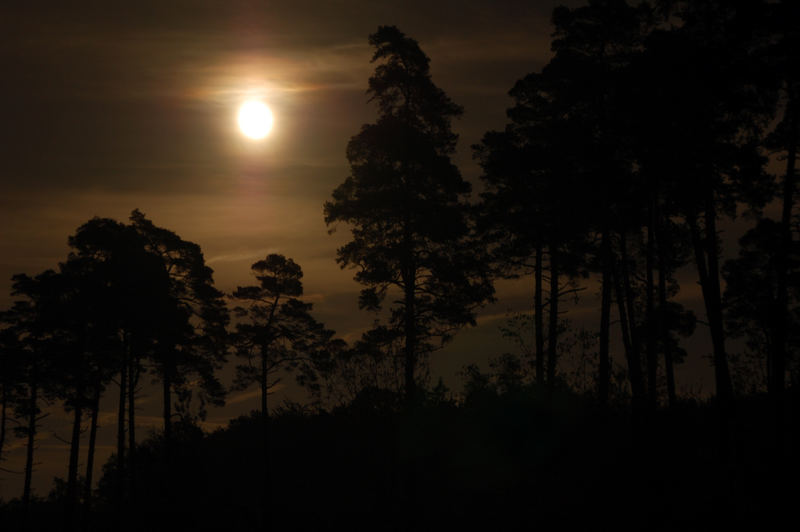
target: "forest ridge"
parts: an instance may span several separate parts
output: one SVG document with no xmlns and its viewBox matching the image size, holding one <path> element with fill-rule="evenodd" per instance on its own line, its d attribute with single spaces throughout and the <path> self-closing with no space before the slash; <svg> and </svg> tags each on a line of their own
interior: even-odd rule
<svg viewBox="0 0 800 532">
<path fill-rule="evenodd" d="M 323 502 L 327 494 L 312 490 L 311 501 L 346 513 L 369 498 L 373 512 L 397 511 L 396 503 L 426 513 L 437 510 L 423 502 L 437 493 L 455 510 L 478 500 L 504 511 L 543 488 L 494 463 L 493 452 L 449 439 L 444 427 L 468 440 L 493 441 L 525 471 L 551 478 L 558 466 L 599 483 L 616 464 L 633 476 L 638 464 L 700 430 L 697 440 L 666 461 L 682 468 L 693 461 L 738 478 L 778 478 L 783 462 L 795 467 L 800 408 L 798 218 L 794 211 L 800 87 L 798 5 L 790 2 L 641 2 L 595 0 L 585 6 L 553 10 L 552 58 L 541 70 L 524 75 L 511 89 L 505 129 L 487 132 L 472 151 L 482 170 L 478 195 L 451 160 L 458 140 L 451 123 L 465 111 L 431 79 L 430 60 L 416 41 L 393 26 L 382 26 L 369 36 L 375 68 L 366 92 L 378 115 L 351 138 L 345 151 L 351 172 L 322 207 L 327 226 L 351 235 L 334 259 L 362 285 L 358 307 L 375 315 L 374 326 L 350 345 L 316 319 L 303 294 L 302 267 L 286 256 L 271 253 L 251 266 L 256 282 L 226 294 L 217 289 L 200 247 L 134 210 L 126 223 L 102 217 L 89 220 L 69 237 L 70 255 L 53 270 L 13 276 L 13 306 L 0 314 L 0 453 L 13 437 L 25 440 L 24 488 L 19 498 L 2 504 L 0 517 L 26 529 L 44 529 L 58 521 L 67 530 L 131 526 L 145 515 L 191 514 L 204 499 L 219 501 L 223 494 L 191 491 L 211 478 L 237 487 L 224 504 L 241 510 L 241 529 L 263 529 L 299 509 L 275 488 L 287 482 L 302 490 L 340 466 L 311 457 L 298 476 L 273 456 L 303 457 L 309 440 L 327 442 L 353 467 L 352 501 Z M 532 331 L 531 349 L 492 359 L 489 372 L 466 366 L 464 393 L 456 395 L 429 380 L 428 359 L 465 326 L 475 325 L 477 310 L 495 299 L 495 281 L 526 276 L 534 287 L 530 314 L 509 323 L 505 333 L 518 339 Z M 32 494 L 37 435 L 46 423 L 43 406 L 58 403 L 73 420 L 67 474 L 46 500 Z M 595 330 L 580 336 L 593 385 L 577 390 L 567 378 L 560 359 L 574 343 L 562 303 L 596 280 L 600 287 Z M 678 395 L 674 368 L 689 357 L 680 340 L 697 333 L 710 335 L 716 394 L 702 406 Z M 259 410 L 210 435 L 197 428 L 208 407 L 223 405 L 227 391 L 218 376 L 226 364 L 236 364 L 232 390 L 259 389 Z M 565 459 L 553 441 L 605 431 L 614 432 L 613 460 Z M 136 435 L 137 393 L 150 376 L 161 388 L 163 431 L 145 440 Z M 116 450 L 97 481 L 94 460 L 101 398 L 116 396 Z M 744 211 L 753 225 L 739 240 L 737 257 L 722 263 L 719 224 Z M 697 316 L 677 302 L 677 270 L 691 267 L 701 288 L 705 315 Z M 269 408 L 270 391 L 285 378 L 293 378 L 309 393 L 306 403 Z M 733 512 L 756 486 L 746 482 L 709 502 Z M 213 464 L 229 462 L 240 447 L 256 472 L 230 478 Z M 622 339 L 619 371 L 612 367 L 612 328 Z M 136 506 L 147 510 L 126 524 L 118 520 Z M 457 481 L 472 466 L 481 482 Z M 778 205 L 779 219 L 764 216 L 767 204 Z M 372 500 L 364 485 L 370 481 L 382 486 Z M 744 340 L 744 352 L 730 352 L 731 339 Z M 566 511 L 555 497 L 550 518 Z M 85 471 L 80 468 L 81 445 L 87 445 Z M 649 515 L 651 500 L 643 500 L 642 515 Z M 382 443 L 370 451 L 364 437 Z"/>
</svg>

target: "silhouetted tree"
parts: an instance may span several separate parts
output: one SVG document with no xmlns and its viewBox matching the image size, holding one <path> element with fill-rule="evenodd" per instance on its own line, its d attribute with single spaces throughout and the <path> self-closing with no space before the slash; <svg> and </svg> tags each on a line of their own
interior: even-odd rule
<svg viewBox="0 0 800 532">
<path fill-rule="evenodd" d="M 52 276 L 52 300 L 48 302 L 47 316 L 39 310 L 40 318 L 45 319 L 49 335 L 47 353 L 53 376 L 48 390 L 49 394 L 63 401 L 65 409 L 73 415 L 66 487 L 63 499 L 65 509 L 64 530 L 73 530 L 76 524 L 75 518 L 78 505 L 78 463 L 83 415 L 89 404 L 88 398 L 93 361 L 89 330 L 95 323 L 93 296 L 85 265 L 72 261 L 60 265 L 59 271 Z"/>
<path fill-rule="evenodd" d="M 400 331 L 376 324 L 374 327 L 363 333 L 360 339 L 351 346 L 340 339 L 333 339 L 325 344 L 312 364 L 300 376 L 300 383 L 308 389 L 317 405 L 321 407 L 344 407 L 370 393 L 398 397 L 402 397 L 404 386 L 404 375 L 403 338 Z"/>
<path fill-rule="evenodd" d="M 593 0 L 588 5 L 571 9 L 560 7 L 553 12 L 553 20 L 555 27 L 553 48 L 556 53 L 550 68 L 563 78 L 563 97 L 576 118 L 587 122 L 592 132 L 577 148 L 584 159 L 586 193 L 594 199 L 590 222 L 584 230 L 594 231 L 599 241 L 595 266 L 601 274 L 601 307 L 598 386 L 601 403 L 606 400 L 611 367 L 608 352 L 611 303 L 616 298 L 631 388 L 635 407 L 643 405 L 645 389 L 640 360 L 641 347 L 633 282 L 638 275 L 631 239 L 638 240 L 644 219 L 642 206 L 650 203 L 635 167 L 631 150 L 631 138 L 636 135 L 625 121 L 631 113 L 621 92 L 632 81 L 629 72 L 631 64 L 641 52 L 643 40 L 652 27 L 650 7 L 645 3 L 633 6 L 622 0 Z M 652 281 L 646 284 L 647 301 L 651 303 Z M 648 233 L 648 252 L 652 246 L 652 234 Z M 654 368 L 653 361 L 649 360 L 648 369 Z"/>
<path fill-rule="evenodd" d="M 749 231 L 741 238 L 739 257 L 725 262 L 723 269 L 723 275 L 726 282 L 725 296 L 726 318 L 731 337 L 745 337 L 747 349 L 757 356 L 762 365 L 762 373 L 767 376 L 767 382 L 762 383 L 768 391 L 775 383 L 775 343 L 781 340 L 778 312 L 780 269 L 783 265 L 779 258 L 783 238 L 781 224 L 769 219 L 762 219 L 757 226 Z M 785 342 L 787 361 L 796 363 L 800 349 L 800 339 L 797 325 L 800 318 L 800 267 L 800 250 L 796 242 L 788 255 L 789 263 L 787 295 L 788 299 L 788 337 L 781 339 Z"/>
<path fill-rule="evenodd" d="M 733 392 L 725 343 L 719 273 L 720 241 L 717 226 L 719 217 L 735 215 L 737 202 L 757 207 L 763 205 L 771 193 L 771 184 L 764 170 L 765 158 L 760 147 L 764 130 L 774 107 L 774 93 L 768 90 L 752 90 L 759 85 L 760 63 L 753 53 L 755 21 L 761 14 L 761 2 L 726 3 L 710 0 L 699 2 L 677 2 L 671 14 L 681 19 L 681 24 L 671 31 L 654 34 L 648 45 L 651 67 L 665 73 L 652 81 L 662 83 L 658 92 L 671 95 L 664 110 L 669 119 L 664 124 L 663 160 L 671 169 L 667 187 L 689 227 L 713 345 L 716 391 L 723 417 L 722 428 L 726 431 L 729 406 Z"/>
<path fill-rule="evenodd" d="M 541 183 L 529 175 L 530 160 L 522 138 L 509 125 L 504 132 L 489 132 L 483 137 L 481 145 L 472 146 L 484 171 L 482 176 L 487 190 L 481 194 L 479 229 L 491 254 L 495 275 L 509 277 L 530 273 L 534 275 L 534 293 L 533 316 L 535 343 L 535 353 L 533 357 L 536 370 L 536 379 L 539 384 L 545 383 L 543 271 L 545 264 L 545 213 L 541 211 L 545 202 L 539 199 L 545 195 L 540 193 Z"/>
<path fill-rule="evenodd" d="M 503 132 L 489 132 L 475 149 L 484 169 L 483 178 L 487 186 L 483 195 L 484 233 L 494 244 L 490 247 L 493 261 L 508 272 L 533 272 L 535 281 L 534 310 L 537 379 L 539 383 L 554 383 L 557 361 L 559 302 L 566 294 L 579 291 L 571 281 L 583 271 L 582 257 L 587 250 L 584 238 L 587 219 L 576 212 L 587 212 L 589 196 L 582 194 L 583 169 L 575 150 L 590 131 L 569 118 L 569 108 L 559 94 L 560 78 L 547 68 L 541 73 L 530 74 L 518 82 L 510 93 L 516 104 L 508 112 L 511 122 Z M 542 298 L 546 257 L 548 275 L 548 299 Z M 549 311 L 548 327 L 545 333 L 543 314 L 546 307 Z M 547 340 L 546 361 L 544 346 L 545 336 Z"/>
<path fill-rule="evenodd" d="M 624 71 L 645 33 L 648 10 L 633 7 L 623 1 L 594 1 L 588 6 L 571 9 L 562 6 L 553 12 L 555 57 L 539 72 L 528 75 L 517 83 L 510 93 L 516 104 L 507 112 L 511 122 L 503 132 L 488 133 L 476 150 L 483 167 L 487 191 L 482 196 L 490 238 L 495 244 L 494 257 L 513 271 L 533 271 L 535 284 L 534 313 L 537 376 L 540 383 L 545 379 L 543 309 L 549 305 L 547 377 L 552 381 L 556 360 L 560 297 L 575 288 L 560 286 L 559 277 L 573 278 L 586 268 L 598 268 L 602 274 L 601 318 L 598 390 L 602 402 L 607 401 L 610 366 L 608 351 L 612 286 L 618 286 L 618 302 L 627 319 L 620 321 L 627 332 L 633 329 L 633 310 L 628 310 L 627 257 L 616 260 L 613 245 L 614 230 L 618 234 L 621 252 L 631 228 L 629 212 L 621 196 L 631 194 L 633 181 L 630 151 L 624 135 L 617 93 Z M 625 342 L 635 400 L 640 400 L 642 390 L 636 342 Z M 544 256 L 549 255 L 550 297 L 546 303 L 542 297 Z M 590 244 L 600 240 L 596 261 L 589 260 Z"/>
<path fill-rule="evenodd" d="M 315 352 L 321 348 L 332 334 L 310 315 L 312 304 L 303 302 L 300 298 L 303 293 L 301 268 L 292 260 L 278 254 L 270 254 L 266 258 L 254 263 L 251 268 L 260 284 L 236 288 L 231 297 L 243 306 L 236 306 L 234 313 L 245 320 L 237 323 L 234 341 L 238 355 L 248 362 L 237 366 L 234 387 L 242 390 L 253 384 L 258 384 L 261 391 L 261 414 L 265 419 L 268 415 L 267 398 L 272 387 L 280 381 L 282 371 L 297 369 L 301 364 L 310 367 Z"/>
<path fill-rule="evenodd" d="M 772 152 L 784 156 L 786 162 L 781 189 L 780 242 L 777 243 L 775 257 L 776 289 L 772 319 L 775 325 L 773 340 L 770 345 L 768 389 L 772 399 L 776 424 L 776 437 L 779 448 L 783 449 L 784 397 L 787 365 L 789 361 L 793 317 L 791 283 L 793 265 L 791 256 L 796 246 L 793 234 L 793 210 L 796 194 L 796 163 L 800 122 L 800 32 L 794 22 L 800 15 L 800 8 L 796 2 L 783 1 L 771 4 L 766 26 L 764 58 L 773 68 L 774 80 L 779 88 L 778 123 L 765 144 Z"/>
<path fill-rule="evenodd" d="M 0 463 L 4 458 L 4 451 L 7 438 L 11 411 L 23 392 L 21 375 L 24 350 L 14 326 L 14 316 L 2 311 L 0 315 Z"/>
<path fill-rule="evenodd" d="M 213 270 L 206 265 L 201 249 L 197 244 L 184 240 L 172 231 L 156 226 L 139 211 L 135 209 L 130 216 L 131 224 L 141 239 L 145 251 L 161 260 L 162 276 L 165 280 L 165 291 L 159 294 L 160 298 L 150 302 L 148 311 L 160 317 L 157 327 L 153 332 L 155 336 L 150 353 L 155 372 L 162 381 L 163 399 L 164 439 L 168 460 L 172 418 L 172 391 L 184 392 L 190 375 L 199 376 L 201 409 L 200 415 L 204 417 L 204 405 L 208 402 L 219 406 L 224 402 L 224 389 L 214 373 L 226 360 L 226 327 L 229 318 L 222 293 L 214 287 Z"/>
<path fill-rule="evenodd" d="M 262 454 L 261 459 L 263 480 L 259 483 L 262 494 L 262 523 L 267 521 L 266 511 L 270 500 L 269 492 L 270 474 L 270 444 L 268 430 L 268 395 L 272 387 L 280 381 L 279 373 L 300 368 L 302 373 L 309 374 L 316 353 L 329 339 L 332 334 L 310 315 L 312 304 L 299 300 L 303 293 L 301 268 L 292 260 L 278 254 L 270 254 L 266 258 L 255 263 L 251 267 L 259 284 L 237 288 L 230 297 L 246 306 L 236 306 L 234 313 L 244 320 L 236 324 L 234 339 L 237 355 L 245 359 L 247 363 L 236 366 L 235 388 L 244 389 L 253 384 L 258 384 L 260 388 L 262 431 Z"/>
<path fill-rule="evenodd" d="M 132 227 L 111 219 L 93 218 L 78 228 L 69 239 L 71 251 L 67 264 L 82 280 L 82 305 L 79 314 L 89 320 L 85 331 L 91 339 L 92 352 L 89 376 L 91 419 L 89 449 L 87 464 L 86 483 L 91 483 L 100 394 L 113 375 L 117 375 L 119 390 L 117 429 L 117 479 L 124 480 L 126 469 L 131 475 L 132 467 L 126 467 L 126 461 L 132 458 L 135 446 L 134 417 L 136 383 L 141 370 L 142 351 L 154 341 L 154 331 L 163 317 L 157 311 L 167 292 L 167 281 L 160 258 L 146 252 L 142 241 Z M 124 484 L 120 482 L 117 488 L 118 504 L 122 505 Z M 84 513 L 89 514 L 90 493 L 85 502 Z"/>
<path fill-rule="evenodd" d="M 164 383 L 165 454 L 169 457 L 172 393 L 174 389 L 186 396 L 188 377 L 193 373 L 200 377 L 201 401 L 219 403 L 223 395 L 221 385 L 213 374 L 225 359 L 225 330 L 227 311 L 220 292 L 214 288 L 210 269 L 206 267 L 199 246 L 183 240 L 172 232 L 155 226 L 138 211 L 133 211 L 130 226 L 113 220 L 96 218 L 81 226 L 69 240 L 72 251 L 61 271 L 70 272 L 75 283 L 73 319 L 81 322 L 72 329 L 83 335 L 84 350 L 89 357 L 82 366 L 86 404 L 92 408 L 87 476 L 88 488 L 84 513 L 88 515 L 99 398 L 106 384 L 117 371 L 120 382 L 117 446 L 118 503 L 122 502 L 125 479 L 131 498 L 135 492 L 135 402 L 138 379 L 147 362 Z"/>
<path fill-rule="evenodd" d="M 46 307 L 40 304 L 37 313 L 48 330 L 47 354 L 52 377 L 47 393 L 63 401 L 65 408 L 73 413 L 68 472 L 63 498 L 65 508 L 64 527 L 70 531 L 77 523 L 78 489 L 79 485 L 78 464 L 83 416 L 87 409 L 91 411 L 91 422 L 86 477 L 85 512 L 90 506 L 92 471 L 96 439 L 99 399 L 104 388 L 119 369 L 119 359 L 112 354 L 118 351 L 119 303 L 133 304 L 131 299 L 117 298 L 119 285 L 132 282 L 131 278 L 122 279 L 114 278 L 109 263 L 112 259 L 102 253 L 110 253 L 111 249 L 100 250 L 104 237 L 122 240 L 121 223 L 96 218 L 81 227 L 76 235 L 70 238 L 74 250 L 66 262 L 60 264 L 59 271 L 50 276 L 51 296 Z"/>
<path fill-rule="evenodd" d="M 392 26 L 382 26 L 369 38 L 376 50 L 372 61 L 381 61 L 369 81 L 368 95 L 378 104 L 379 115 L 377 123 L 364 125 L 359 133 L 349 141 L 347 152 L 352 174 L 333 192 L 333 200 L 324 204 L 326 224 L 341 222 L 351 225 L 353 239 L 337 251 L 337 260 L 341 266 L 358 268 L 355 279 L 366 286 L 359 298 L 359 307 L 378 310 L 389 292 L 398 291 L 400 296 L 392 301 L 390 322 L 404 337 L 405 392 L 409 402 L 415 395 L 415 376 L 420 357 L 434 349 L 433 338 L 445 343 L 459 327 L 474 323 L 474 309 L 492 297 L 493 291 L 481 259 L 468 244 L 470 233 L 466 200 L 470 187 L 450 160 L 457 138 L 450 128 L 450 120 L 463 112 L 431 79 L 428 59 L 416 42 Z"/>
<path fill-rule="evenodd" d="M 21 391 L 14 406 L 15 417 L 24 421 L 15 430 L 21 436 L 26 437 L 26 453 L 22 502 L 26 520 L 30 509 L 32 477 L 34 466 L 34 454 L 39 423 L 47 414 L 42 414 L 40 405 L 46 394 L 51 389 L 54 349 L 58 348 L 58 340 L 54 325 L 60 286 L 57 274 L 52 270 L 48 270 L 34 277 L 18 273 L 12 277 L 12 296 L 19 298 L 5 315 L 6 322 L 10 324 L 10 333 L 16 336 L 15 342 L 19 348 L 16 378 Z"/>
<path fill-rule="evenodd" d="M 670 300 L 678 293 L 680 288 L 675 278 L 676 271 L 687 264 L 692 250 L 689 244 L 688 229 L 684 223 L 672 221 L 668 215 L 667 203 L 657 196 L 654 215 L 652 221 L 655 226 L 658 279 L 658 302 L 655 311 L 657 321 L 654 328 L 651 324 L 648 334 L 656 334 L 657 345 L 664 358 L 664 370 L 666 381 L 668 405 L 673 406 L 677 403 L 675 366 L 686 359 L 686 353 L 678 344 L 673 333 L 686 337 L 693 334 L 696 317 L 689 311 L 684 311 L 682 305 Z"/>
<path fill-rule="evenodd" d="M 66 263 L 62 264 L 61 270 L 73 279 L 73 319 L 78 321 L 75 330 L 83 336 L 82 376 L 85 406 L 90 410 L 90 421 L 84 492 L 83 527 L 87 527 L 91 506 L 93 473 L 100 397 L 116 374 L 119 382 L 118 428 L 117 435 L 118 478 L 124 478 L 125 464 L 125 412 L 141 368 L 131 346 L 134 337 L 142 339 L 152 335 L 153 326 L 160 317 L 155 313 L 144 310 L 158 300 L 166 285 L 159 281 L 160 260 L 145 253 L 141 241 L 131 227 L 108 218 L 93 218 L 81 226 L 69 238 L 70 254 Z M 121 504 L 122 494 L 119 490 L 118 497 Z"/>
</svg>

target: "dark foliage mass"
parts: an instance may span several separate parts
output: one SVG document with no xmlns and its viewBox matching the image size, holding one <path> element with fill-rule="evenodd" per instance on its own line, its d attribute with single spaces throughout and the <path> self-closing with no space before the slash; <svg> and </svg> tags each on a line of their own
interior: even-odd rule
<svg viewBox="0 0 800 532">
<path fill-rule="evenodd" d="M 461 404 L 433 392 L 413 411 L 406 411 L 402 394 L 379 398 L 370 389 L 346 408 L 312 413 L 295 404 L 276 409 L 270 419 L 270 476 L 266 480 L 253 465 L 262 459 L 260 412 L 230 421 L 229 427 L 208 434 L 189 422 L 173 426 L 173 456 L 167 464 L 162 433 L 149 437 L 137 446 L 136 507 L 120 526 L 115 501 L 118 479 L 112 458 L 96 490 L 94 528 L 100 530 L 179 529 L 196 530 L 261 530 L 263 508 L 259 495 L 266 481 L 269 491 L 267 526 L 282 530 L 310 530 L 337 525 L 375 530 L 421 530 L 486 527 L 556 527 L 587 530 L 602 524 L 625 530 L 705 530 L 736 525 L 767 526 L 771 521 L 763 509 L 774 505 L 791 508 L 793 493 L 774 485 L 761 432 L 768 429 L 757 400 L 742 402 L 739 433 L 742 456 L 734 467 L 720 459 L 716 449 L 717 412 L 711 405 L 688 402 L 654 416 L 646 433 L 633 434 L 628 411 L 614 409 L 599 410 L 594 402 L 564 390 L 554 392 L 531 384 L 501 393 L 494 385 L 473 385 Z M 49 497 L 32 501 L 36 530 L 48 530 L 60 524 L 64 487 L 59 483 Z M 20 514 L 16 501 L 3 508 L 4 523 L 15 525 Z M 782 475 L 799 474 L 797 462 L 785 463 Z M 163 470 L 169 466 L 175 480 L 168 488 L 163 482 Z"/>
<path fill-rule="evenodd" d="M 199 245 L 157 226 L 136 209 L 127 224 L 95 217 L 69 237 L 70 255 L 57 269 L 13 278 L 14 305 L 0 315 L 0 461 L 8 440 L 22 437 L 26 451 L 23 493 L 0 507 L 3 530 L 312 529 L 336 527 L 400 530 L 515 527 L 704 530 L 744 524 L 767 529 L 797 501 L 800 469 L 800 275 L 795 200 L 800 84 L 797 1 L 590 1 L 586 6 L 553 10 L 552 58 L 541 70 L 524 75 L 509 92 L 512 103 L 504 129 L 488 132 L 473 150 L 483 172 L 477 196 L 451 160 L 458 140 L 451 123 L 465 111 L 433 83 L 429 59 L 416 41 L 392 26 L 382 26 L 369 38 L 376 67 L 367 92 L 379 115 L 347 144 L 350 174 L 323 206 L 327 224 L 348 230 L 353 238 L 336 252 L 339 266 L 355 268 L 361 308 L 375 313 L 374 326 L 350 346 L 314 318 L 312 305 L 303 299 L 302 268 L 291 259 L 274 253 L 251 265 L 257 282 L 226 296 L 216 289 Z M 494 299 L 494 280 L 532 276 L 532 310 L 508 320 L 501 332 L 519 347 L 519 353 L 487 353 L 488 369 L 465 367 L 463 394 L 430 383 L 427 361 L 463 327 L 475 324 L 479 307 Z M 45 405 L 61 404 L 72 421 L 68 474 L 44 500 L 30 489 Z M 223 405 L 226 390 L 218 375 L 231 353 L 239 358 L 233 390 L 258 385 L 261 409 L 210 434 L 200 428 L 208 406 Z M 683 338 L 708 335 L 715 387 L 711 397 L 682 397 L 675 368 L 686 360 L 706 355 L 686 350 Z M 144 438 L 135 434 L 136 403 L 146 375 L 160 383 L 164 430 Z M 116 451 L 97 476 L 94 466 L 100 399 L 117 396 Z M 598 288 L 596 327 L 576 329 L 566 314 L 571 299 Z M 721 224 L 744 212 L 752 222 L 729 261 L 722 262 Z M 308 402 L 268 405 L 273 385 L 289 376 L 308 391 Z M 680 305 L 679 272 L 692 272 L 701 289 L 703 316 Z M 85 471 L 80 471 L 81 445 L 87 440 Z"/>
</svg>

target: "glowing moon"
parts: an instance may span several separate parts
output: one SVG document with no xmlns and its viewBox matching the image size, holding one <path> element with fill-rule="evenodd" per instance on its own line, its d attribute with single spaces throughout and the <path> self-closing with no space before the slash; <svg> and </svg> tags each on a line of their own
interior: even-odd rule
<svg viewBox="0 0 800 532">
<path fill-rule="evenodd" d="M 238 122 L 240 129 L 244 135 L 252 139 L 260 139 L 265 137 L 271 130 L 273 123 L 273 115 L 269 108 L 262 102 L 253 100 L 243 103 L 239 109 L 238 116 Z"/>
</svg>

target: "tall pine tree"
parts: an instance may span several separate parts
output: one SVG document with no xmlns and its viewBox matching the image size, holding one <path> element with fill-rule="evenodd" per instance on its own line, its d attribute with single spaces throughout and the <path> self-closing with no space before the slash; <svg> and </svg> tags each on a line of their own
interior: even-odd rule
<svg viewBox="0 0 800 532">
<path fill-rule="evenodd" d="M 378 104 L 379 115 L 376 123 L 364 125 L 348 144 L 347 154 L 352 174 L 336 189 L 324 208 L 326 224 L 348 223 L 352 231 L 352 240 L 337 251 L 340 266 L 358 268 L 355 279 L 364 285 L 359 302 L 361 308 L 378 309 L 391 292 L 391 326 L 404 338 L 404 373 L 406 397 L 410 400 L 415 394 L 419 359 L 449 339 L 458 328 L 474 322 L 475 308 L 492 297 L 493 289 L 480 259 L 469 246 L 470 230 L 466 198 L 471 189 L 450 159 L 458 137 L 451 131 L 451 120 L 463 112 L 431 79 L 429 60 L 416 42 L 392 26 L 381 26 L 369 39 L 375 50 L 373 62 L 380 62 L 369 82 L 368 96 Z"/>
</svg>

